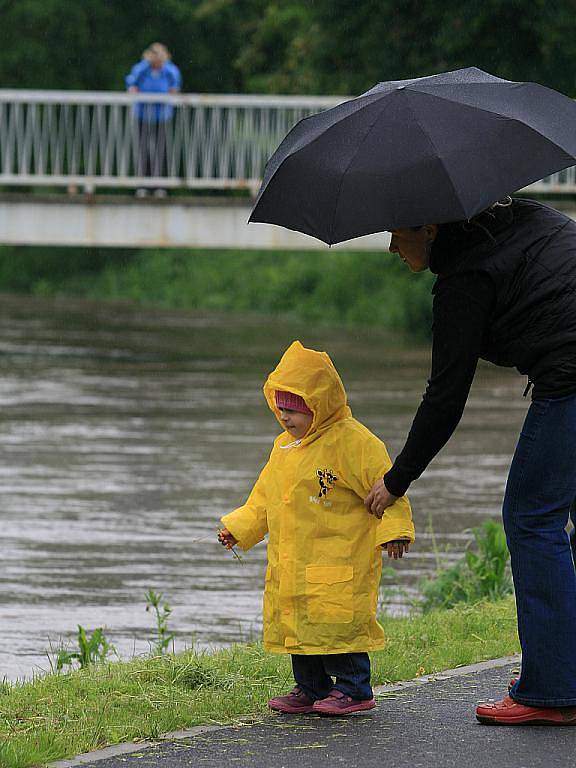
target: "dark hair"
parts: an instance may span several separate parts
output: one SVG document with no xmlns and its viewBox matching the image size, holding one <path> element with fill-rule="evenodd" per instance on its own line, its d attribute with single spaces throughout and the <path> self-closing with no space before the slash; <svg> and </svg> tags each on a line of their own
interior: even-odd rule
<svg viewBox="0 0 576 768">
<path fill-rule="evenodd" d="M 466 232 L 470 232 L 476 229 L 484 232 L 493 242 L 495 239 L 490 231 L 490 225 L 497 220 L 502 209 L 510 208 L 513 202 L 511 196 L 507 196 L 499 200 L 469 219 L 454 222 L 450 222 L 440 225 L 444 227 L 456 227 Z M 408 226 L 409 231 L 417 232 L 427 225 Z"/>
</svg>

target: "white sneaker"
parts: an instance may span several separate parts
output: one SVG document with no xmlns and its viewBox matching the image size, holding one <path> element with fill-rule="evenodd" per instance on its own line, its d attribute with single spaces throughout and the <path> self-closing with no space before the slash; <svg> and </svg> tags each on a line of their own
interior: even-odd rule
<svg viewBox="0 0 576 768">
<path fill-rule="evenodd" d="M 135 196 L 138 198 L 143 198 L 147 196 L 149 191 L 145 188 L 138 188 L 137 190 L 136 188 Z"/>
<path fill-rule="evenodd" d="M 154 196 L 157 198 L 165 198 L 167 195 L 167 190 L 162 188 L 159 188 L 154 190 Z"/>
</svg>

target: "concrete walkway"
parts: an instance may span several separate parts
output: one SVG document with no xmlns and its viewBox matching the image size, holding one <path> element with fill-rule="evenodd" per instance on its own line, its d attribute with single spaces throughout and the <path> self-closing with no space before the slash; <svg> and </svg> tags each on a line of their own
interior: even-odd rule
<svg viewBox="0 0 576 768">
<path fill-rule="evenodd" d="M 167 741 L 135 752 L 121 754 L 118 748 L 55 764 L 63 768 L 81 764 L 98 768 L 190 768 L 323 768 L 342 765 L 351 768 L 399 768 L 405 766 L 413 768 L 571 768 L 576 765 L 576 728 L 482 726 L 475 721 L 474 710 L 477 701 L 504 696 L 509 677 L 518 672 L 518 662 L 503 666 L 477 665 L 423 681 L 378 689 L 378 707 L 374 710 L 344 718 L 323 718 L 307 715 L 293 716 L 270 714 L 254 725 L 195 729 L 194 735 Z"/>
</svg>

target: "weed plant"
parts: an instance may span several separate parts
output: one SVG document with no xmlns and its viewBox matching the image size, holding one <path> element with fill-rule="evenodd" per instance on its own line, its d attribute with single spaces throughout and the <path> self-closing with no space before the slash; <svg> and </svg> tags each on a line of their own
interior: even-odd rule
<svg viewBox="0 0 576 768">
<path fill-rule="evenodd" d="M 66 667 L 72 667 L 77 663 L 82 670 L 98 662 L 104 662 L 109 655 L 115 650 L 106 637 L 103 628 L 96 628 L 90 637 L 84 628 L 78 624 L 78 651 L 72 651 L 63 647 L 58 650 L 55 663 L 55 668 L 58 673 Z"/>
<path fill-rule="evenodd" d="M 154 655 L 161 655 L 165 654 L 173 641 L 174 637 L 173 633 L 169 632 L 168 625 L 168 621 L 173 608 L 166 602 L 162 603 L 163 595 L 157 593 L 151 589 L 145 594 L 146 604 L 146 611 L 155 611 L 157 637 L 154 646 Z"/>
<path fill-rule="evenodd" d="M 425 612 L 436 608 L 451 608 L 458 604 L 473 604 L 482 600 L 497 600 L 513 592 L 513 588 L 509 562 L 509 554 L 502 525 L 490 520 L 472 530 L 476 549 L 468 549 L 460 562 L 447 569 L 439 569 L 436 578 L 421 583 L 421 588 L 424 598 L 422 607 Z"/>
</svg>

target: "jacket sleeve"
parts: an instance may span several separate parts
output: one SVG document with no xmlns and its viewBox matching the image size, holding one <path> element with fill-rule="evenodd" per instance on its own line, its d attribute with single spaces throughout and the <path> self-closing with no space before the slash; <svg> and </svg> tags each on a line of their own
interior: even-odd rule
<svg viewBox="0 0 576 768">
<path fill-rule="evenodd" d="M 232 534 L 236 538 L 241 549 L 246 551 L 264 539 L 268 531 L 266 493 L 266 486 L 270 470 L 268 462 L 263 469 L 245 504 L 221 518 L 221 522 Z"/>
<path fill-rule="evenodd" d="M 399 539 L 408 539 L 413 543 L 415 539 L 415 531 L 412 516 L 411 507 L 407 496 L 405 495 L 396 500 L 393 504 L 385 510 L 382 519 L 378 522 L 377 529 L 376 540 L 378 545 L 391 541 Z"/>
<path fill-rule="evenodd" d="M 170 84 L 170 88 L 178 90 L 181 90 L 182 84 L 182 78 L 181 73 L 178 67 L 171 62 L 170 61 L 169 74 L 171 82 Z"/>
<path fill-rule="evenodd" d="M 394 495 L 404 494 L 412 481 L 418 478 L 436 455 L 448 441 L 458 425 L 464 409 L 475 373 L 495 299 L 495 289 L 490 276 L 479 272 L 455 276 L 443 281 L 435 294 L 433 306 L 433 333 L 432 366 L 427 388 L 414 419 L 404 447 L 384 479 L 387 488 Z"/>
<path fill-rule="evenodd" d="M 132 67 L 130 72 L 125 79 L 126 87 L 137 86 L 139 85 L 140 78 L 148 66 L 148 63 L 145 61 L 140 61 Z"/>
<path fill-rule="evenodd" d="M 346 455 L 350 457 L 344 461 L 346 472 L 345 482 L 363 499 L 367 496 L 376 480 L 383 477 L 392 465 L 386 446 L 380 439 L 367 431 L 366 437 L 360 440 L 359 450 L 346 451 Z M 415 534 L 410 503 L 406 496 L 402 496 L 392 505 L 386 509 L 382 518 L 377 524 L 377 545 L 393 540 L 406 538 L 413 542 L 415 538 Z M 371 514 L 366 510 L 367 515 Z"/>
</svg>

